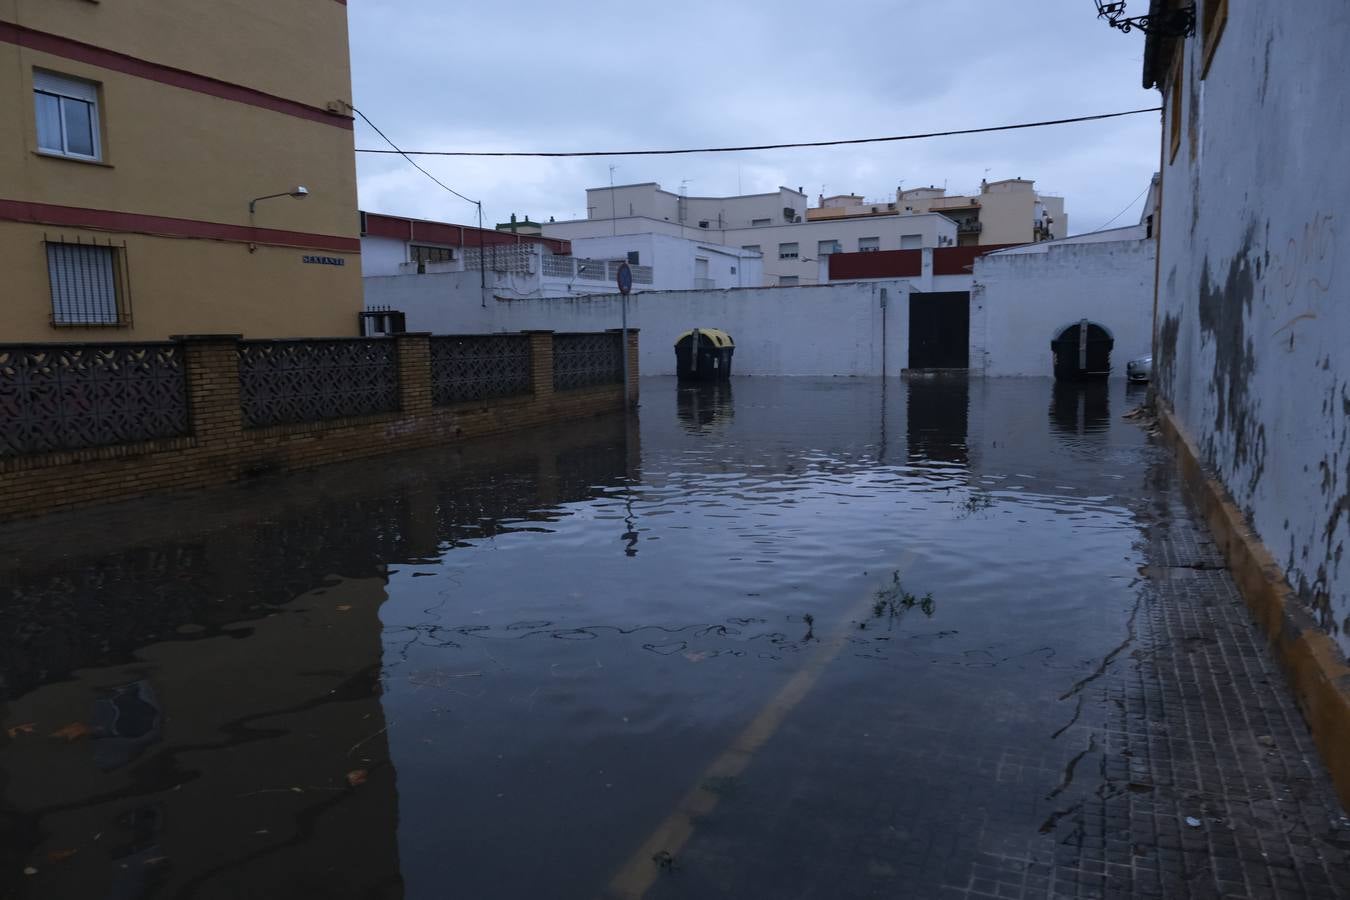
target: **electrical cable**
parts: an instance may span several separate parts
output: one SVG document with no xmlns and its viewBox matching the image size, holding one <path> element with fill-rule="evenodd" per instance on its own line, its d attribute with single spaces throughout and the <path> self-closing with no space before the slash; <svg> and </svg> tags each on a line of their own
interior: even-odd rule
<svg viewBox="0 0 1350 900">
<path fill-rule="evenodd" d="M 457 151 L 451 150 L 423 151 L 404 151 L 385 138 L 395 150 L 357 148 L 356 153 L 379 154 L 399 154 L 411 161 L 411 156 L 494 157 L 522 157 L 545 158 L 673 155 L 707 153 L 725 153 L 785 149 L 808 148 L 904 141 L 1007 131 L 1095 121 L 1161 111 L 1161 106 L 1125 111 L 1042 121 L 946 131 L 868 138 L 737 146 L 676 149 L 603 151 Z"/>
<path fill-rule="evenodd" d="M 481 203 L 465 196 L 442 182 L 416 162 L 409 153 L 402 150 L 377 126 L 361 111 L 350 104 L 345 104 L 394 149 L 389 151 L 378 151 L 362 150 L 357 152 L 384 153 L 396 153 L 401 156 L 440 187 L 464 201 L 481 207 Z"/>
<path fill-rule="evenodd" d="M 470 199 L 442 182 L 421 166 L 399 147 L 361 111 L 349 103 L 343 101 L 348 108 L 358 115 L 390 145 L 399 155 L 443 189 L 477 208 L 480 281 L 480 298 L 482 307 L 486 309 L 486 273 L 484 261 L 483 208 L 481 201 Z"/>
<path fill-rule="evenodd" d="M 1105 230 L 1113 223 L 1132 208 L 1152 187 L 1152 181 L 1140 194 L 1133 199 L 1127 207 L 1123 209 L 1100 227 L 1084 234 L 1094 234 Z"/>
</svg>

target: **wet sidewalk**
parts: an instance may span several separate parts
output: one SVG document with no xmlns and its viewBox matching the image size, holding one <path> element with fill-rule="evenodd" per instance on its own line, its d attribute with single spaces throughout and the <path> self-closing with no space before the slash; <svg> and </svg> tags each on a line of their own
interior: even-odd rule
<svg viewBox="0 0 1350 900">
<path fill-rule="evenodd" d="M 406 455 L 0 529 L 0 898 L 519 898 L 1333 897 L 1350 895 L 1350 830 L 1278 670 L 1183 495 L 1166 452 L 1121 415 L 1143 398 L 1122 385 L 1083 390 L 1040 380 L 745 379 L 701 390 L 645 378 L 640 416 L 587 421 L 492 442 Z"/>
</svg>

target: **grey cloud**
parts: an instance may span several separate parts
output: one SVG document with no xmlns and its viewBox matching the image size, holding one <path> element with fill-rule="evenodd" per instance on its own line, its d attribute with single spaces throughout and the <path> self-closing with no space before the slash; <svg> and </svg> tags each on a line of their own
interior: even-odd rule
<svg viewBox="0 0 1350 900">
<path fill-rule="evenodd" d="M 363 0 L 350 6 L 355 102 L 403 146 L 415 149 L 608 149 L 693 146 L 828 139 L 960 128 L 1157 105 L 1157 95 L 1138 87 L 1142 36 L 1119 34 L 1096 20 L 1090 0 L 949 0 L 945 2 L 861 2 L 823 6 L 817 2 L 550 3 L 450 4 L 428 0 Z M 423 164 L 455 189 L 484 201 L 486 219 L 495 223 L 513 212 L 539 217 L 585 215 L 584 188 L 607 183 L 614 163 L 616 182 L 658 181 L 673 191 L 687 178 L 691 194 L 715 194 L 769 190 L 779 185 L 884 197 L 902 181 L 969 190 L 984 177 L 1030 177 L 1043 189 L 1065 194 L 1073 230 L 1086 230 L 1110 218 L 1143 188 L 1158 162 L 1158 117 L 1146 117 L 997 135 L 854 147 L 741 154 L 555 161 L 428 159 Z M 397 158 L 360 158 L 361 203 L 384 211 L 471 222 L 473 209 L 441 191 Z M 380 147 L 379 137 L 359 126 L 357 146 Z"/>
</svg>

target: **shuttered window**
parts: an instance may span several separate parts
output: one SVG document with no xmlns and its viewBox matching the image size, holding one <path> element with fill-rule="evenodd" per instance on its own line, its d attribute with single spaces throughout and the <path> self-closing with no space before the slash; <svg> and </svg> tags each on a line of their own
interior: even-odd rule
<svg viewBox="0 0 1350 900">
<path fill-rule="evenodd" d="M 119 294 L 117 247 L 50 242 L 46 245 L 52 300 L 52 322 L 56 325 L 118 325 L 123 323 Z"/>
</svg>

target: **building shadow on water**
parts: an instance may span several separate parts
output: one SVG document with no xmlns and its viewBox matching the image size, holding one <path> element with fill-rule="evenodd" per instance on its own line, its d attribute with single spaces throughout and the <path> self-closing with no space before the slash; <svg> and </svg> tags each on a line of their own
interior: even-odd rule
<svg viewBox="0 0 1350 900">
<path fill-rule="evenodd" d="M 565 506 L 637 478 L 637 427 L 618 416 L 484 444 L 395 456 L 183 497 L 132 503 L 0 528 L 0 542 L 9 550 L 0 566 L 0 897 L 394 897 L 404 895 L 398 848 L 399 805 L 381 697 L 383 639 L 380 612 L 392 566 L 426 560 L 469 540 L 539 527 L 568 515 Z"/>
</svg>

